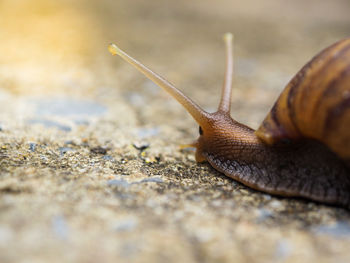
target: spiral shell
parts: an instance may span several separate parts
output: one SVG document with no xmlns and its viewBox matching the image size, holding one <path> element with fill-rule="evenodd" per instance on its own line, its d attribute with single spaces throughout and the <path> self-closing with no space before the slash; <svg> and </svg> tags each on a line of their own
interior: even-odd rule
<svg viewBox="0 0 350 263">
<path fill-rule="evenodd" d="M 318 54 L 300 70 L 283 91 L 256 133 L 258 137 L 268 144 L 274 144 L 286 139 L 297 140 L 305 138 L 318 140 L 324 144 L 350 165 L 350 37 L 336 43 L 325 49 Z"/>
</svg>

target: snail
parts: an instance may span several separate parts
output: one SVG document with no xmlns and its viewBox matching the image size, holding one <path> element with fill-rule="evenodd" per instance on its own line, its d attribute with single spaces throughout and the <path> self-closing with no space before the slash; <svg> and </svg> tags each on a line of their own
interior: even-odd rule
<svg viewBox="0 0 350 263">
<path fill-rule="evenodd" d="M 195 158 L 197 162 L 208 162 L 213 168 L 231 178 L 253 189 L 274 195 L 307 199 L 322 203 L 340 206 L 350 209 L 350 37 L 342 40 L 323 50 L 310 60 L 289 82 L 258 129 L 255 130 L 234 120 L 230 115 L 231 92 L 233 69 L 233 53 L 232 34 L 227 33 L 224 38 L 226 45 L 226 64 L 225 79 L 220 102 L 217 112 L 209 113 L 205 111 L 166 80 L 146 67 L 123 51 L 114 44 L 109 45 L 109 51 L 114 55 L 118 55 L 135 67 L 147 77 L 174 97 L 192 116 L 199 125 L 199 139 L 191 145 L 196 148 Z"/>
</svg>

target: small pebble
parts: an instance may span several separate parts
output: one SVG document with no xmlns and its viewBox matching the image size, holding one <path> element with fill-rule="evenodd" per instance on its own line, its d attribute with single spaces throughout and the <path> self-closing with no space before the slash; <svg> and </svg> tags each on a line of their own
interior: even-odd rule
<svg viewBox="0 0 350 263">
<path fill-rule="evenodd" d="M 102 157 L 104 160 L 111 161 L 113 160 L 113 157 L 109 155 L 105 155 Z"/>
<path fill-rule="evenodd" d="M 35 152 L 36 150 L 36 145 L 37 147 L 36 143 L 29 143 L 29 149 L 31 152 Z"/>
<path fill-rule="evenodd" d="M 134 144 L 133 142 L 133 147 L 138 150 L 143 151 L 148 148 L 149 148 L 150 144 L 146 142 L 135 142 Z"/>
<path fill-rule="evenodd" d="M 40 155 L 40 159 L 44 161 L 48 161 L 49 160 L 48 157 L 47 157 L 44 155 Z"/>
<path fill-rule="evenodd" d="M 96 146 L 98 147 L 91 148 L 90 150 L 92 153 L 99 154 L 103 154 L 103 155 L 107 153 L 107 149 L 104 148 L 100 146 Z"/>
<path fill-rule="evenodd" d="M 61 147 L 59 149 L 61 157 L 62 156 L 68 152 L 73 151 L 75 150 L 69 147 Z"/>
</svg>

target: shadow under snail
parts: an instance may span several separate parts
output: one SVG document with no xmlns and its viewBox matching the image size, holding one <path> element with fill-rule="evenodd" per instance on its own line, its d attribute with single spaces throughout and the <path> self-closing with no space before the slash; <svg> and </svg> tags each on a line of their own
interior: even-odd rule
<svg viewBox="0 0 350 263">
<path fill-rule="evenodd" d="M 220 102 L 217 112 L 209 113 L 205 111 L 170 83 L 125 53 L 114 44 L 109 45 L 109 51 L 114 55 L 118 55 L 135 67 L 147 77 L 173 96 L 192 116 L 199 125 L 199 138 L 193 145 L 196 149 L 196 162 L 208 161 L 212 167 L 226 175 L 256 190 L 280 196 L 307 198 L 319 202 L 342 206 L 350 210 L 350 37 L 342 40 L 325 49 L 318 54 L 299 71 L 282 92 L 278 99 L 259 128 L 254 130 L 232 119 L 230 115 L 231 92 L 233 68 L 233 58 L 232 35 L 228 33 L 224 37 L 226 45 L 226 66 L 225 79 Z"/>
</svg>

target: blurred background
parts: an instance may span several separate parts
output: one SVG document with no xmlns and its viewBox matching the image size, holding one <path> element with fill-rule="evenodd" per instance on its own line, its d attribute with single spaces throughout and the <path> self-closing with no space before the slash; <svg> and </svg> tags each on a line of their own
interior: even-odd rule
<svg viewBox="0 0 350 263">
<path fill-rule="evenodd" d="M 250 190 L 220 175 L 207 166 L 195 164 L 192 152 L 179 152 L 178 144 L 192 141 L 197 135 L 198 127 L 183 109 L 166 94 L 118 57 L 112 57 L 107 50 L 108 43 L 114 42 L 131 55 L 165 77 L 206 109 L 213 112 L 216 108 L 223 79 L 225 55 L 222 37 L 226 31 L 235 35 L 235 70 L 232 114 L 238 120 L 256 129 L 285 85 L 312 56 L 331 44 L 350 35 L 350 0 L 216 0 L 152 0 L 148 1 L 136 0 L 0 0 L 0 262 L 7 262 L 297 262 L 349 262 L 350 220 L 348 211 L 295 200 L 279 199 Z"/>
<path fill-rule="evenodd" d="M 109 91 L 102 88 L 107 87 L 125 93 L 136 90 L 144 97 L 143 90 L 139 88 L 146 80 L 118 58 L 112 58 L 106 51 L 106 46 L 111 42 L 115 42 L 128 52 L 166 77 L 208 109 L 215 108 L 218 98 L 217 94 L 222 83 L 224 68 L 224 47 L 222 41 L 223 32 L 232 32 L 235 36 L 235 75 L 234 110 L 260 108 L 255 119 L 248 119 L 249 124 L 256 126 L 290 78 L 318 51 L 332 43 L 350 34 L 349 4 L 347 0 L 325 1 L 312 0 L 282 1 L 275 0 L 259 1 L 220 0 L 214 3 L 210 1 L 122 1 L 86 1 L 3 0 L 0 4 L 1 19 L 0 32 L 0 45 L 2 52 L 0 63 L 0 87 L 5 92 L 22 95 L 64 94 L 69 96 L 80 94 L 93 98 Z"/>
</svg>

